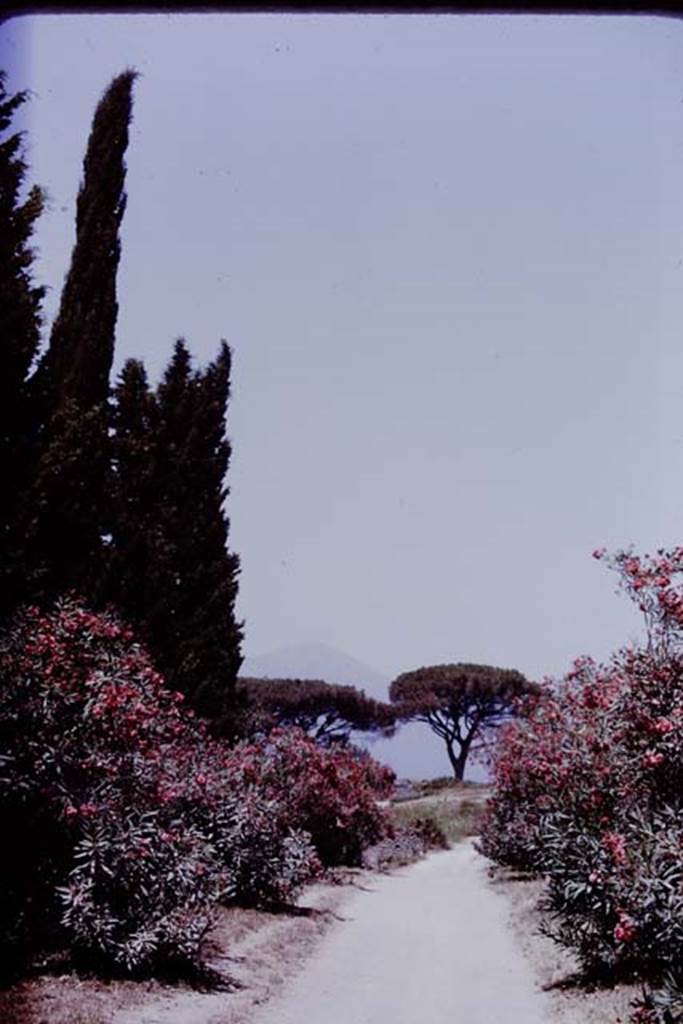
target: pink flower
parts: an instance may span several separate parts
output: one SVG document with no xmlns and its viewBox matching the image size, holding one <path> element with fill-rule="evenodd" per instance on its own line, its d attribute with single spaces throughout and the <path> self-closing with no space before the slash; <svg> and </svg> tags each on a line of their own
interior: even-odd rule
<svg viewBox="0 0 683 1024">
<path fill-rule="evenodd" d="M 623 864 L 626 860 L 626 847 L 624 837 L 616 833 L 606 833 L 603 838 L 603 845 L 608 849 L 611 854 L 613 859 L 616 864 Z"/>
<path fill-rule="evenodd" d="M 617 942 L 623 943 L 627 943 L 633 940 L 637 932 L 637 929 L 634 923 L 627 915 L 620 913 L 619 921 L 614 929 L 614 937 Z"/>
</svg>

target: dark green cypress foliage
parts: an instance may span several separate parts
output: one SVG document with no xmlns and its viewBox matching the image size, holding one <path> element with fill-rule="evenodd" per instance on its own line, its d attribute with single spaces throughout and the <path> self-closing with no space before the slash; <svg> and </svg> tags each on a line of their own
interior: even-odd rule
<svg viewBox="0 0 683 1024">
<path fill-rule="evenodd" d="M 5 614 L 16 606 L 23 590 L 24 568 L 23 537 L 17 527 L 20 507 L 27 485 L 31 459 L 34 410 L 29 396 L 28 377 L 40 343 L 42 288 L 34 286 L 31 275 L 34 256 L 30 244 L 35 222 L 43 208 L 44 194 L 36 185 L 24 196 L 27 167 L 23 153 L 22 133 L 8 134 L 15 112 L 27 99 L 27 93 L 7 94 L 5 72 L 0 71 L 0 481 L 0 614 Z"/>
<path fill-rule="evenodd" d="M 43 426 L 38 463 L 29 500 L 31 513 L 24 527 L 29 541 L 28 588 L 32 599 L 50 599 L 63 590 L 74 589 L 90 599 L 96 599 L 106 557 L 110 507 L 109 376 L 113 359 L 117 311 L 116 278 L 120 256 L 119 231 L 126 203 L 124 155 L 127 147 L 135 72 L 127 71 L 115 78 L 101 98 L 95 113 L 84 162 L 84 174 L 77 201 L 76 241 L 47 351 L 35 375 L 34 391 L 42 411 Z"/>
<path fill-rule="evenodd" d="M 70 400 L 54 414 L 49 425 L 49 439 L 39 458 L 33 483 L 28 495 L 26 535 L 27 541 L 27 572 L 25 597 L 39 603 L 49 603 L 60 593 L 72 591 L 94 602 L 105 556 L 106 545 L 103 536 L 105 526 L 103 501 L 110 488 L 106 407 L 83 410 Z"/>
<path fill-rule="evenodd" d="M 80 408 L 89 409 L 107 401 L 109 393 L 109 379 L 114 353 L 115 330 L 118 310 L 116 280 L 121 251 L 120 228 L 126 205 L 124 156 L 128 145 L 132 105 L 132 89 L 137 73 L 129 70 L 114 78 L 96 108 L 83 165 L 83 177 L 77 199 L 76 222 L 76 240 L 69 269 L 63 287 L 59 311 L 52 329 L 49 347 L 41 368 L 48 389 L 54 387 L 54 399 L 58 406 L 72 399 Z"/>
<path fill-rule="evenodd" d="M 234 618 L 240 560 L 227 550 L 228 522 L 222 507 L 228 492 L 224 484 L 231 451 L 226 435 L 225 417 L 229 395 L 231 359 L 229 347 L 223 342 L 218 358 L 201 374 L 192 371 L 186 345 L 180 340 L 157 393 L 159 413 L 159 460 L 163 497 L 159 513 L 162 535 L 157 550 L 157 568 L 160 573 L 159 600 L 151 614 L 150 625 L 159 642 L 159 660 L 171 686 L 185 693 L 201 715 L 228 713 L 241 660 L 242 627 Z"/>
<path fill-rule="evenodd" d="M 224 341 L 218 356 L 198 380 L 194 432 L 188 437 L 196 482 L 193 489 L 202 498 L 195 509 L 189 501 L 194 539 L 189 557 L 195 561 L 189 568 L 184 600 L 183 631 L 179 652 L 178 680 L 194 681 L 193 703 L 201 713 L 227 715 L 234 701 L 234 684 L 242 661 L 241 646 L 243 635 L 242 625 L 235 620 L 235 605 L 238 589 L 239 557 L 227 549 L 229 522 L 223 510 L 228 491 L 225 480 L 231 454 L 231 446 L 226 435 L 226 413 L 230 392 L 231 352 Z"/>
<path fill-rule="evenodd" d="M 132 623 L 136 624 L 171 687 L 184 693 L 200 715 L 230 719 L 235 693 L 234 683 L 241 663 L 242 626 L 234 620 L 239 558 L 227 550 L 228 521 L 222 509 L 227 492 L 224 483 L 231 451 L 224 429 L 230 382 L 230 350 L 224 343 L 216 360 L 203 372 L 194 372 L 186 344 L 179 340 L 155 396 L 151 394 L 141 364 L 129 361 L 121 376 L 116 396 L 116 516 L 109 593 Z"/>
<path fill-rule="evenodd" d="M 113 462 L 112 515 L 112 538 L 102 597 L 122 610 L 131 622 L 145 623 L 156 598 L 155 576 L 153 571 L 160 543 L 159 507 L 161 502 L 158 457 L 158 413 L 155 396 L 150 388 L 144 366 L 140 360 L 129 359 L 124 366 L 116 386 L 113 417 L 114 435 L 112 443 Z"/>
</svg>

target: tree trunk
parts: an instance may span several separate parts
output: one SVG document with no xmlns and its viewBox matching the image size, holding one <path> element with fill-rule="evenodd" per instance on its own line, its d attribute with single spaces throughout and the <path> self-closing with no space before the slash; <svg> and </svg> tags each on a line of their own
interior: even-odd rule
<svg viewBox="0 0 683 1024">
<path fill-rule="evenodd" d="M 456 754 L 454 748 L 453 741 L 446 741 L 447 752 L 454 775 L 456 781 L 462 781 L 466 762 L 466 752 L 463 756 L 463 750 L 461 746 Z"/>
<path fill-rule="evenodd" d="M 469 734 L 463 741 L 457 741 L 459 748 L 457 752 L 454 749 L 454 740 L 446 740 L 447 751 L 449 759 L 454 775 L 456 781 L 463 781 L 465 768 L 471 744 L 473 738 L 473 734 Z"/>
</svg>

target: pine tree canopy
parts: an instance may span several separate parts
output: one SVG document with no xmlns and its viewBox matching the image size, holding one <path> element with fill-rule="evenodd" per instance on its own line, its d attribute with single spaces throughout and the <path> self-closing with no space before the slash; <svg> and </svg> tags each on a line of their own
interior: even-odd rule
<svg viewBox="0 0 683 1024">
<path fill-rule="evenodd" d="M 239 677 L 237 683 L 239 692 L 244 694 L 248 712 L 247 727 L 251 732 L 267 734 L 275 728 L 285 726 L 298 726 L 322 744 L 337 743 L 348 743 L 354 730 L 389 736 L 394 734 L 396 726 L 396 712 L 393 706 L 366 695 L 364 691 L 349 685 L 331 684 L 321 680 L 282 678 L 261 678 Z"/>
<path fill-rule="evenodd" d="M 486 732 L 502 724 L 512 713 L 516 700 L 526 694 L 538 691 L 538 686 L 517 670 L 468 663 L 426 666 L 400 675 L 390 684 L 390 699 L 395 707 L 398 720 L 424 722 L 444 741 L 448 757 L 456 779 L 462 779 L 472 744 Z"/>
</svg>

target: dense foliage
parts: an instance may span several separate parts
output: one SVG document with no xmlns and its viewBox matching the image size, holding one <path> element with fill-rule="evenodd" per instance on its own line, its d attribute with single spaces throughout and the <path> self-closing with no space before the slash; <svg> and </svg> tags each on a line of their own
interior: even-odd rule
<svg viewBox="0 0 683 1024">
<path fill-rule="evenodd" d="M 24 538 L 17 524 L 30 477 L 35 411 L 29 390 L 29 375 L 39 347 L 42 317 L 41 308 L 44 289 L 34 285 L 32 278 L 34 255 L 30 245 L 35 224 L 43 209 L 44 195 L 39 187 L 26 187 L 27 168 L 22 133 L 11 131 L 12 120 L 27 98 L 27 93 L 8 94 L 6 86 L 6 74 L 0 71 L 0 481 L 0 615 L 10 609 L 25 585 Z"/>
<path fill-rule="evenodd" d="M 232 747 L 210 736 L 179 693 L 170 690 L 130 631 L 111 613 L 93 614 L 71 599 L 61 601 L 47 614 L 34 607 L 23 610 L 0 638 L 0 808 L 6 828 L 0 850 L 3 963 L 40 945 L 67 946 L 78 960 L 102 969 L 137 973 L 196 965 L 203 937 L 220 902 L 260 905 L 291 900 L 304 883 L 318 873 L 321 864 L 359 863 L 363 850 L 389 833 L 388 819 L 376 801 L 390 794 L 393 775 L 355 747 L 325 749 L 297 729 L 275 731 L 266 741 Z"/>
<path fill-rule="evenodd" d="M 7 829 L 2 847 L 4 944 L 27 947 L 36 937 L 67 940 L 73 950 L 98 964 L 133 970 L 194 961 L 217 900 L 237 899 L 249 903 L 290 898 L 318 866 L 308 837 L 284 824 L 275 788 L 266 795 L 238 773 L 239 759 L 210 738 L 183 704 L 182 695 L 169 690 L 129 631 L 110 615 L 95 615 L 66 600 L 47 616 L 33 608 L 22 613 L 0 642 L 0 749 L 3 765 L 0 800 Z"/>
<path fill-rule="evenodd" d="M 603 552 L 595 552 L 620 573 L 623 588 L 636 602 L 646 618 L 647 640 L 642 646 L 624 648 L 602 667 L 587 658 L 579 659 L 565 679 L 526 702 L 521 714 L 504 729 L 493 764 L 495 787 L 482 836 L 482 850 L 498 862 L 547 875 L 547 929 L 559 942 L 576 952 L 589 972 L 629 973 L 658 981 L 673 973 L 674 991 L 683 961 L 683 597 L 683 548 L 643 558 L 624 551 L 607 560 Z M 657 1012 L 653 996 L 650 1010 L 641 1007 L 639 1020 L 669 1020 Z"/>
<path fill-rule="evenodd" d="M 352 746 L 323 747 L 297 728 L 275 730 L 265 739 L 239 744 L 230 755 L 230 762 L 240 782 L 252 782 L 265 797 L 277 798 L 279 805 L 279 820 L 283 827 L 303 830 L 309 834 L 320 859 L 326 865 L 359 865 L 363 849 L 385 838 L 391 828 L 388 816 L 377 802 L 389 797 L 393 790 L 394 775 L 390 769 L 375 762 L 366 752 Z"/>
<path fill-rule="evenodd" d="M 34 600 L 51 600 L 72 587 L 93 600 L 105 557 L 110 499 L 109 376 L 113 360 L 117 313 L 116 280 L 121 251 L 119 232 L 126 204 L 124 158 L 128 143 L 135 72 L 127 71 L 113 79 L 97 106 L 83 164 L 83 177 L 77 198 L 76 239 L 48 347 L 39 364 L 31 385 L 36 401 L 36 440 L 35 465 L 21 523 L 27 539 L 26 556 L 27 596 Z"/>
<path fill-rule="evenodd" d="M 510 715 L 515 699 L 534 688 L 519 671 L 482 665 L 462 664 L 447 664 L 420 668 L 397 677 L 390 686 L 390 698 L 396 708 L 397 719 L 424 722 L 443 740 L 451 767 L 457 780 L 462 780 L 469 755 L 475 741 L 482 740 L 487 732 L 496 727 Z"/>
<path fill-rule="evenodd" d="M 230 722 L 235 712 L 234 682 L 241 662 L 242 627 L 235 617 L 239 558 L 227 550 L 228 521 L 223 508 L 227 492 L 224 482 L 232 450 L 224 432 L 230 384 L 231 352 L 224 343 L 216 359 L 203 371 L 192 370 L 189 349 L 179 340 L 170 363 L 156 391 L 150 389 L 142 363 L 132 360 L 125 365 L 116 390 L 114 450 L 115 476 L 112 528 L 113 541 L 106 587 L 107 595 L 136 627 L 172 688 L 183 693 L 198 713 Z"/>
<path fill-rule="evenodd" d="M 320 680 L 257 678 L 239 677 L 237 690 L 244 695 L 247 714 L 247 731 L 255 733 L 268 733 L 278 726 L 298 726 L 320 743 L 348 743 L 353 731 L 371 732 L 390 737 L 395 729 L 395 714 L 392 706 L 367 696 L 363 691 L 348 685 L 333 685 Z"/>
<path fill-rule="evenodd" d="M 23 196 L 26 170 L 20 133 L 0 141 L 0 322 L 3 342 L 0 405 L 0 465 L 3 487 L 0 503 L 0 615 L 7 616 L 28 600 L 46 607 L 57 597 L 73 589 L 97 609 L 113 602 L 138 631 L 171 687 L 183 692 L 201 715 L 221 716 L 226 733 L 234 714 L 234 683 L 241 661 L 242 626 L 234 617 L 240 561 L 227 547 L 229 524 L 224 509 L 231 446 L 226 435 L 226 414 L 230 388 L 231 352 L 224 342 L 216 359 L 202 372 L 191 370 L 189 350 L 179 341 L 157 391 L 151 393 L 141 364 L 133 360 L 125 367 L 112 404 L 109 379 L 114 356 L 118 310 L 117 276 L 121 255 L 120 233 L 126 206 L 126 163 L 136 72 L 128 70 L 114 78 L 97 105 L 86 150 L 76 212 L 76 239 L 49 342 L 37 365 L 43 289 L 32 287 L 30 236 L 44 199 L 38 188 Z M 8 95 L 0 75 L 0 135 L 5 135 L 26 94 Z"/>
</svg>

